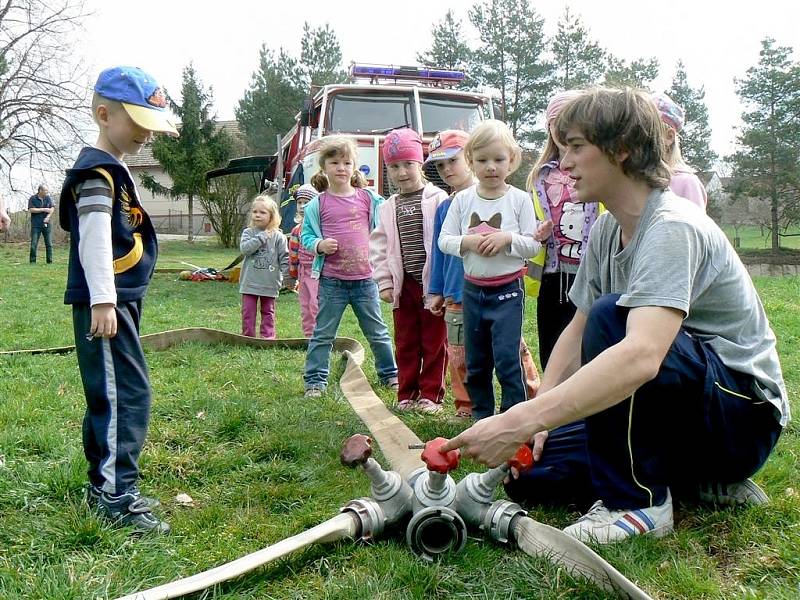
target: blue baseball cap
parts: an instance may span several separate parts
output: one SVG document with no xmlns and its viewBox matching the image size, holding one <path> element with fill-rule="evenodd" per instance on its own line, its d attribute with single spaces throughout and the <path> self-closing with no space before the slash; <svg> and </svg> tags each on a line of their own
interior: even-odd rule
<svg viewBox="0 0 800 600">
<path fill-rule="evenodd" d="M 94 91 L 104 98 L 120 102 L 132 120 L 141 127 L 151 131 L 166 133 L 178 137 L 178 130 L 170 118 L 166 109 L 167 105 L 166 97 L 162 89 L 153 77 L 137 67 L 120 66 L 106 69 L 101 72 L 94 87 Z"/>
</svg>

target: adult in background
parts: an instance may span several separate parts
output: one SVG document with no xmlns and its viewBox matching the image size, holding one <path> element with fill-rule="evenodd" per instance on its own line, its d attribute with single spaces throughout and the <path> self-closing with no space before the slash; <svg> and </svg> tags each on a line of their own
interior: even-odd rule
<svg viewBox="0 0 800 600">
<path fill-rule="evenodd" d="M 37 248 L 39 241 L 41 235 L 44 239 L 46 254 L 46 263 L 52 263 L 52 243 L 50 223 L 50 218 L 54 208 L 53 202 L 45 185 L 40 185 L 36 194 L 32 195 L 28 201 L 28 210 L 31 218 L 30 263 L 36 263 L 37 253 Z"/>
<path fill-rule="evenodd" d="M 0 232 L 3 232 L 9 229 L 10 225 L 10 218 L 7 212 L 5 200 L 0 193 Z"/>
<path fill-rule="evenodd" d="M 511 406 L 505 413 L 482 420 L 441 447 L 444 452 L 463 446 L 466 455 L 493 466 L 508 460 L 521 444 L 534 437 L 535 467 L 505 488 L 512 498 L 527 502 L 580 503 L 595 501 L 587 513 L 564 532 L 583 541 L 611 542 L 640 534 L 664 535 L 673 529 L 672 493 L 722 504 L 756 504 L 768 501 L 765 493 L 749 478 L 765 463 L 789 417 L 789 405 L 773 332 L 750 276 L 724 234 L 712 220 L 668 189 L 671 174 L 664 161 L 664 134 L 656 107 L 644 92 L 604 89 L 587 92 L 564 108 L 556 123 L 558 141 L 567 147 L 560 164 L 574 179 L 579 202 L 602 200 L 608 210 L 595 223 L 570 296 L 578 311 L 555 344 L 536 399 Z"/>
</svg>

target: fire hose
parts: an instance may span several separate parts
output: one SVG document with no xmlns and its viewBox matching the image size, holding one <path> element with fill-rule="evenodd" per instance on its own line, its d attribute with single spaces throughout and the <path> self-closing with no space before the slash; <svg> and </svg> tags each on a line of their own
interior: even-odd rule
<svg viewBox="0 0 800 600">
<path fill-rule="evenodd" d="M 424 560 L 433 560 L 445 552 L 456 552 L 464 547 L 468 529 L 477 530 L 491 540 L 518 548 L 530 556 L 543 557 L 607 590 L 614 591 L 622 598 L 649 600 L 649 596 L 588 546 L 557 529 L 529 518 L 521 506 L 506 500 L 492 501 L 494 489 L 502 482 L 511 466 L 524 470 L 532 465 L 529 449 L 521 448 L 510 462 L 480 474 L 471 472 L 457 484 L 448 473 L 458 467 L 458 451 L 439 454 L 438 447 L 445 441 L 440 438 L 424 444 L 373 392 L 360 366 L 364 359 L 364 349 L 355 339 L 336 337 L 333 349 L 343 354 L 345 369 L 339 383 L 341 391 L 367 428 L 393 470 L 385 471 L 372 456 L 372 439 L 358 434 L 347 440 L 341 454 L 341 463 L 352 468 L 361 468 L 371 481 L 371 496 L 350 501 L 332 518 L 308 530 L 218 567 L 156 587 L 124 596 L 117 600 L 165 600 L 205 589 L 236 577 L 312 544 L 352 539 L 371 540 L 381 535 L 385 528 L 403 523 L 410 514 L 405 536 L 411 549 Z M 208 328 L 186 328 L 141 336 L 143 346 L 155 350 L 163 350 L 185 342 L 273 348 L 305 349 L 308 340 L 299 338 L 263 340 Z M 0 357 L 18 354 L 64 353 L 73 351 L 74 345 L 55 348 L 0 352 Z"/>
</svg>

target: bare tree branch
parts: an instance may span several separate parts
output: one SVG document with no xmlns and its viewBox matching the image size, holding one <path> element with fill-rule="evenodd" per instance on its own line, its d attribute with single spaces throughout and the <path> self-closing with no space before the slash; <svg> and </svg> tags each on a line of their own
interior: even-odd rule
<svg viewBox="0 0 800 600">
<path fill-rule="evenodd" d="M 82 0 L 0 0 L 0 173 L 13 188 L 12 169 L 17 165 L 40 171 L 61 171 L 74 156 L 75 145 L 82 140 L 88 115 L 89 78 L 83 67 L 75 62 L 75 42 L 78 38 L 83 20 L 87 15 Z"/>
</svg>

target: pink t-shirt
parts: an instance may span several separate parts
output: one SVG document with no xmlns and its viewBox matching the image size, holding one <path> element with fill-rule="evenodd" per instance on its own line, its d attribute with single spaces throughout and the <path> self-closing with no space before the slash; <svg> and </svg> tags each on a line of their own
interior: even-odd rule
<svg viewBox="0 0 800 600">
<path fill-rule="evenodd" d="M 372 278 L 372 271 L 369 261 L 369 244 L 371 199 L 367 191 L 357 188 L 355 194 L 348 197 L 337 196 L 325 191 L 320 197 L 320 219 L 323 238 L 335 238 L 338 243 L 338 250 L 333 254 L 326 256 L 322 271 L 322 276 L 345 280 L 358 280 Z"/>
</svg>

